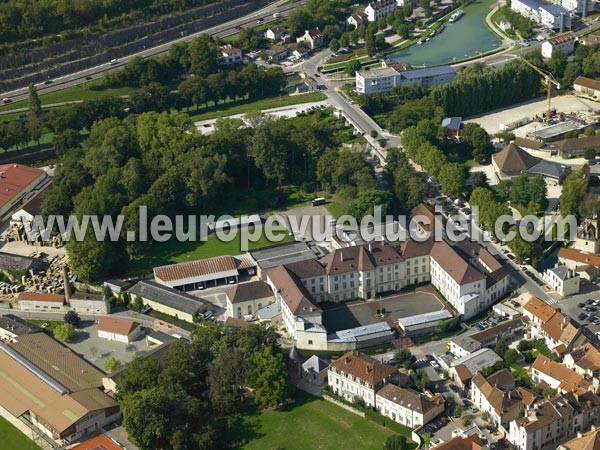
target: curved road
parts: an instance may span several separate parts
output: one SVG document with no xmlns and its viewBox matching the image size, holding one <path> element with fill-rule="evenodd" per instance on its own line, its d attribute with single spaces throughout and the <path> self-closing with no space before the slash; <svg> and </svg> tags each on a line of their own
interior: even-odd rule
<svg viewBox="0 0 600 450">
<path fill-rule="evenodd" d="M 113 65 L 107 63 L 54 79 L 50 84 L 41 83 L 37 85 L 38 95 L 56 91 L 87 82 L 90 78 L 97 78 L 107 71 L 119 70 L 135 57 L 149 58 L 160 55 L 169 51 L 170 47 L 177 43 L 188 42 L 202 34 L 209 34 L 216 38 L 223 38 L 238 33 L 241 29 L 256 27 L 258 19 L 262 19 L 261 23 L 268 23 L 274 21 L 273 14 L 277 12 L 283 16 L 287 15 L 298 6 L 304 4 L 307 0 L 293 0 L 291 4 L 286 0 L 278 0 L 263 8 L 247 15 L 211 28 L 205 29 L 160 45 L 120 58 L 118 63 Z M 0 94 L 0 98 L 9 98 L 14 102 L 28 99 L 28 88 L 22 88 Z M 0 112 L 3 106 L 0 102 Z"/>
</svg>

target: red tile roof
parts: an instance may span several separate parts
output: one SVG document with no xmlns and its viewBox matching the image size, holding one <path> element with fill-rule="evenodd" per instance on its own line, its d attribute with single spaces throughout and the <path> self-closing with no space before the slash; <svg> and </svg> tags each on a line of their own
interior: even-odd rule
<svg viewBox="0 0 600 450">
<path fill-rule="evenodd" d="M 154 268 L 154 275 L 156 279 L 166 282 L 182 279 L 190 278 L 230 271 L 235 271 L 238 266 L 235 260 L 232 256 L 222 256 L 218 257 L 210 258 L 194 261 L 181 263 L 158 267 Z"/>
<path fill-rule="evenodd" d="M 371 387 L 375 387 L 398 371 L 392 366 L 380 362 L 372 358 L 362 354 L 358 350 L 354 350 L 347 353 L 331 363 L 330 367 L 335 368 L 337 372 L 342 372 L 345 374 L 349 374 L 356 378 L 368 383 Z"/>
<path fill-rule="evenodd" d="M 434 242 L 430 255 L 459 285 L 465 284 L 480 280 L 484 280 L 487 277 L 468 263 L 457 253 L 457 251 L 444 241 Z"/>
<path fill-rule="evenodd" d="M 98 325 L 98 331 L 103 331 L 117 334 L 127 336 L 139 326 L 139 323 L 132 321 L 132 320 L 108 316 L 104 316 L 100 318 Z"/>
<path fill-rule="evenodd" d="M 556 310 L 543 301 L 533 295 L 529 300 L 523 307 L 524 310 L 530 313 L 535 317 L 540 320 L 541 323 L 545 323 L 551 319 L 556 312 Z"/>
<path fill-rule="evenodd" d="M 77 445 L 71 448 L 71 450 L 123 450 L 123 447 L 117 444 L 107 436 L 103 434 L 101 434 L 84 441 Z"/>
<path fill-rule="evenodd" d="M 19 164 L 5 164 L 0 166 L 0 209 L 16 197 L 22 195 L 24 190 L 38 179 L 42 179 L 45 178 L 45 172 L 40 169 Z"/>
<path fill-rule="evenodd" d="M 312 297 L 297 277 L 284 266 L 278 266 L 267 273 L 268 278 L 278 291 L 278 293 L 283 301 L 288 307 L 293 315 L 304 315 L 317 313 L 321 311 L 319 307 L 312 301 Z"/>
<path fill-rule="evenodd" d="M 399 253 L 391 246 L 380 242 L 371 242 L 373 243 L 339 249 L 335 249 L 320 261 L 325 265 L 328 275 L 357 271 L 367 271 L 372 270 L 377 267 L 401 262 L 403 259 Z"/>
<path fill-rule="evenodd" d="M 568 260 L 572 260 L 584 264 L 588 264 L 596 267 L 600 267 L 600 255 L 584 252 L 576 249 L 570 248 L 560 248 L 558 254 L 558 258 L 563 258 Z"/>
<path fill-rule="evenodd" d="M 43 302 L 64 303 L 64 296 L 55 294 L 44 293 L 32 292 L 22 292 L 18 294 L 17 299 L 20 301 L 34 301 Z"/>
</svg>

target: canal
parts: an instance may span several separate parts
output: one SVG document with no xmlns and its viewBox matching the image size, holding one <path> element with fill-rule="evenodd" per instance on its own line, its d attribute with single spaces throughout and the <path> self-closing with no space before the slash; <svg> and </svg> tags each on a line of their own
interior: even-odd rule
<svg viewBox="0 0 600 450">
<path fill-rule="evenodd" d="M 465 14 L 455 23 L 446 22 L 446 27 L 441 33 L 421 45 L 416 44 L 404 50 L 388 55 L 392 60 L 405 62 L 415 67 L 448 64 L 494 50 L 500 46 L 502 42 L 485 26 L 485 17 L 496 0 L 478 0 L 463 9 Z"/>
</svg>

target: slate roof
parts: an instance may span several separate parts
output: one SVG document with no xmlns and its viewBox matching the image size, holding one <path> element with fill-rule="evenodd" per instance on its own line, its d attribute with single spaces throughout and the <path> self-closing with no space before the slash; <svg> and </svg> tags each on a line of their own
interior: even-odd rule
<svg viewBox="0 0 600 450">
<path fill-rule="evenodd" d="M 37 333 L 43 331 L 43 329 L 37 325 L 29 322 L 24 319 L 14 315 L 10 314 L 0 316 L 0 329 L 6 330 L 15 335 L 19 336 L 24 334 Z"/>
<path fill-rule="evenodd" d="M 441 125 L 441 126 L 455 131 L 460 130 L 462 118 L 460 117 L 447 117 L 442 120 Z"/>
<path fill-rule="evenodd" d="M 237 284 L 226 292 L 227 297 L 233 304 L 237 303 L 266 298 L 274 296 L 273 292 L 269 285 L 262 281 L 252 281 L 250 282 Z"/>
<path fill-rule="evenodd" d="M 444 404 L 444 398 L 438 393 L 430 397 L 424 394 L 411 389 L 401 388 L 395 385 L 388 383 L 377 392 L 377 396 L 380 396 L 399 405 L 409 409 L 413 411 L 424 415 L 433 409 L 437 408 Z"/>
<path fill-rule="evenodd" d="M 132 295 L 136 295 L 189 314 L 196 314 L 201 307 L 206 306 L 211 306 L 211 302 L 190 295 L 164 285 L 148 280 L 137 282 L 129 291 Z"/>
<path fill-rule="evenodd" d="M 316 355 L 312 355 L 309 359 L 305 361 L 302 365 L 303 370 L 311 370 L 317 373 L 319 373 L 328 368 L 329 364 L 326 360 L 320 358 Z"/>
</svg>

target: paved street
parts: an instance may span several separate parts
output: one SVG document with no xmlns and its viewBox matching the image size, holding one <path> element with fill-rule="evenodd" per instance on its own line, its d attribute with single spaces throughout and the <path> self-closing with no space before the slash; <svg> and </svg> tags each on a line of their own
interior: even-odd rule
<svg viewBox="0 0 600 450">
<path fill-rule="evenodd" d="M 38 88 L 38 95 L 56 91 L 87 82 L 86 77 L 98 78 L 105 72 L 119 70 L 134 58 L 139 57 L 146 58 L 160 55 L 167 52 L 175 43 L 188 42 L 201 34 L 209 34 L 216 38 L 222 38 L 239 32 L 239 28 L 251 28 L 255 26 L 258 19 L 263 19 L 263 23 L 274 22 L 273 13 L 278 12 L 283 16 L 287 16 L 292 10 L 305 3 L 305 0 L 294 1 L 290 4 L 288 0 L 279 0 L 250 14 L 211 28 L 201 30 L 197 32 L 134 54 L 119 58 L 119 63 L 112 65 L 107 63 L 68 75 L 55 78 L 50 85 L 40 84 Z M 28 99 L 28 88 L 17 89 L 17 90 L 1 93 L 0 98 L 11 98 L 13 102 Z"/>
</svg>

